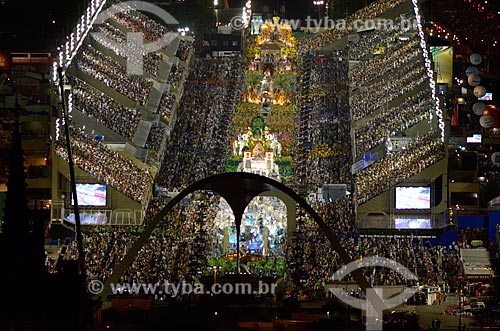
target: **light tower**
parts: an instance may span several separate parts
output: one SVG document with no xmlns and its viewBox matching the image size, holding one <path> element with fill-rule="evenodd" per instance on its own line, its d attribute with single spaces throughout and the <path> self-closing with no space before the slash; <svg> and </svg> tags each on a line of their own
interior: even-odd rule
<svg viewBox="0 0 500 331">
<path fill-rule="evenodd" d="M 318 20 L 321 19 L 321 14 L 322 8 L 321 8 L 325 3 L 325 1 L 323 0 L 313 0 L 313 4 L 316 8 L 318 15 Z"/>
</svg>

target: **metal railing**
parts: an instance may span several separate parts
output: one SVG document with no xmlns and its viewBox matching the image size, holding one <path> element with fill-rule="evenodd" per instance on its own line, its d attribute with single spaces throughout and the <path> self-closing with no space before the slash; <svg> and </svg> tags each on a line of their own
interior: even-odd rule
<svg viewBox="0 0 500 331">
<path fill-rule="evenodd" d="M 138 226 L 143 224 L 144 210 L 120 209 L 115 209 L 115 210 L 99 208 L 81 208 L 80 214 L 81 212 L 82 225 L 87 225 L 91 226 L 96 225 L 127 226 L 133 225 Z M 72 207 L 67 209 L 63 202 L 57 202 L 52 204 L 51 213 L 51 223 L 62 223 L 69 224 L 73 223 L 74 212 Z"/>
</svg>

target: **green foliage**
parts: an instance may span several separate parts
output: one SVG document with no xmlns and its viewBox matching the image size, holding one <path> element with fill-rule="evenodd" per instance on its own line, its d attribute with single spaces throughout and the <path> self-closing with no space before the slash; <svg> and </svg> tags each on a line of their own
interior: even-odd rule
<svg viewBox="0 0 500 331">
<path fill-rule="evenodd" d="M 275 159 L 275 163 L 279 166 L 280 175 L 283 180 L 287 180 L 291 178 L 292 174 L 292 158 L 289 156 L 283 156 L 283 157 Z"/>
<path fill-rule="evenodd" d="M 279 274 L 279 275 L 283 275 L 285 273 L 286 267 L 285 261 L 284 258 L 278 258 L 275 263 L 274 259 L 270 258 L 270 259 L 258 261 L 256 262 L 248 262 L 247 265 L 250 269 L 250 270 L 254 270 L 256 272 L 263 271 L 261 272 L 268 273 L 275 272 Z"/>
<path fill-rule="evenodd" d="M 264 76 L 261 72 L 255 71 L 246 71 L 245 74 L 245 84 L 246 84 L 248 88 L 256 88 L 254 87 L 260 88 L 261 81 L 263 80 Z"/>
<path fill-rule="evenodd" d="M 243 158 L 243 156 L 242 155 L 238 156 L 239 155 L 235 156 L 231 155 L 226 161 L 226 165 L 225 166 L 226 172 L 236 172 L 238 169 L 239 164 L 242 162 Z"/>
<path fill-rule="evenodd" d="M 234 271 L 236 270 L 237 262 L 235 261 L 227 261 L 223 258 L 218 258 L 220 259 L 209 259 L 208 264 L 209 269 L 213 267 L 214 266 L 218 267 L 221 272 L 229 272 Z"/>
<path fill-rule="evenodd" d="M 247 39 L 247 60 L 250 61 L 254 59 L 256 57 L 254 56 L 260 55 L 261 51 L 261 47 L 260 46 L 256 44 L 256 41 L 254 37 Z"/>
<path fill-rule="evenodd" d="M 253 118 L 251 122 L 251 128 L 253 129 L 258 128 L 262 130 L 263 130 L 265 126 L 265 122 L 264 118 L 260 116 L 257 116 Z"/>
</svg>

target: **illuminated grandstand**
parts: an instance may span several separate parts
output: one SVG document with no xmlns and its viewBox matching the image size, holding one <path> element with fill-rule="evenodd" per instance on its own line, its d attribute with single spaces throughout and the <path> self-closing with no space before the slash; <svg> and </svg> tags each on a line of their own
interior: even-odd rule
<svg viewBox="0 0 500 331">
<path fill-rule="evenodd" d="M 439 100 L 435 92 L 436 87 L 422 30 L 421 21 L 416 2 L 402 4 L 406 10 L 398 17 L 415 21 L 414 28 L 389 34 L 378 43 L 372 46 L 385 46 L 383 53 L 365 61 L 361 60 L 357 68 L 386 68 L 371 82 L 358 83 L 360 75 L 356 68 L 352 71 L 351 80 L 356 83 L 357 90 L 351 96 L 351 105 L 353 105 L 355 164 L 352 169 L 356 172 L 355 178 L 358 219 L 367 219 L 370 213 L 385 213 L 391 222 L 400 219 L 426 219 L 436 227 L 443 227 L 442 213 L 446 209 L 444 184 L 447 170 L 444 143 L 445 137 L 443 116 Z M 400 200 L 406 198 L 397 192 L 425 186 L 425 198 L 430 202 L 423 207 L 399 207 Z M 363 107 L 358 98 L 366 102 L 368 106 Z M 378 95 L 378 103 L 371 98 Z M 366 164 L 371 165 L 364 170 Z M 411 199 L 419 198 L 415 195 Z"/>
<path fill-rule="evenodd" d="M 215 58 L 186 57 L 187 40 L 179 42 L 179 51 L 161 50 L 153 55 L 123 48 L 124 34 L 130 30 L 140 32 L 154 40 L 167 30 L 154 24 L 136 24 L 149 18 L 132 10 L 110 19 L 106 24 L 93 27 L 89 35 L 67 68 L 76 162 L 85 181 L 106 183 L 114 196 L 110 200 L 116 216 L 109 216 L 112 224 L 142 224 L 117 220 L 131 210 L 145 211 L 144 224 L 149 224 L 171 197 L 199 179 L 228 171 L 248 171 L 281 181 L 305 196 L 336 234 L 353 259 L 374 254 L 397 258 L 423 278 L 429 276 L 429 254 L 421 251 L 424 243 L 407 238 L 364 238 L 358 243 L 358 227 L 371 226 L 369 214 L 383 215 L 377 227 L 394 228 L 396 222 L 408 230 L 425 224 L 435 227 L 434 216 L 444 210 L 442 177 L 446 172 L 443 121 L 415 3 L 409 0 L 378 0 L 350 16 L 348 21 L 378 17 L 416 21 L 409 29 L 348 31 L 330 30 L 300 40 L 292 35 L 290 27 L 276 21 L 265 24 L 247 46 L 246 59 L 239 55 Z M 123 268 L 117 266 L 142 231 L 142 227 L 111 229 L 87 228 L 89 252 L 104 250 L 109 253 L 90 258 L 89 278 L 106 281 L 117 268 L 127 282 L 157 282 L 163 279 L 186 280 L 195 275 L 210 276 L 218 266 L 226 273 L 234 272 L 235 264 L 231 257 L 240 248 L 247 258 L 244 270 L 251 274 L 277 279 L 286 275 L 286 286 L 319 290 L 340 265 L 340 260 L 319 228 L 303 210 L 284 206 L 277 198 L 260 197 L 250 204 L 244 218 L 243 245 L 236 248 L 232 213 L 222 198 L 210 192 L 192 194 L 166 216 Z M 396 275 L 387 272 L 385 280 L 371 279 L 376 283 L 405 283 Z M 144 75 L 128 76 L 126 70 L 136 68 L 143 55 Z M 412 191 L 421 194 L 417 208 L 407 207 Z M 59 163 L 65 158 L 64 146 L 55 147 Z M 328 187 L 340 188 L 341 195 L 331 196 Z M 134 54 L 129 63 L 122 55 Z M 76 254 L 74 244 L 69 251 L 70 257 Z M 419 254 L 406 254 L 415 247 Z"/>
<path fill-rule="evenodd" d="M 324 54 L 335 52 L 349 62 L 349 85 L 350 131 L 352 151 L 351 167 L 353 196 L 359 227 L 370 227 L 377 222 L 370 223 L 370 215 L 387 219 L 387 227 L 392 227 L 391 217 L 424 218 L 433 220 L 446 210 L 444 183 L 443 177 L 446 173 L 445 149 L 444 144 L 445 136 L 443 115 L 438 97 L 428 52 L 422 28 L 422 21 L 416 1 L 377 1 L 353 14 L 347 21 L 353 23 L 358 19 L 369 19 L 380 24 L 348 32 L 335 29 L 323 32 L 306 41 L 303 45 L 302 53 L 314 50 Z M 425 187 L 430 188 L 425 198 L 430 201 L 426 208 L 397 209 L 396 202 L 403 197 L 396 194 L 396 187 Z M 312 151 L 317 145 L 309 141 L 303 145 Z M 310 127 L 310 116 L 301 127 Z M 322 166 L 316 166 L 316 171 L 321 172 Z"/>
<path fill-rule="evenodd" d="M 53 66 L 62 66 L 66 79 L 64 89 L 66 93 L 70 122 L 72 146 L 78 183 L 105 184 L 105 203 L 95 204 L 89 202 L 82 206 L 83 222 L 94 223 L 98 218 L 100 224 L 141 224 L 144 217 L 144 211 L 153 192 L 153 182 L 163 159 L 163 150 L 176 121 L 175 110 L 179 103 L 192 54 L 193 38 L 171 32 L 178 28 L 168 22 L 161 24 L 144 13 L 127 5 L 108 1 L 92 1 L 66 43 L 59 47 L 59 59 Z M 71 220 L 72 215 L 69 190 L 66 146 L 62 139 L 63 119 L 56 119 L 55 126 L 54 157 L 55 173 L 53 187 L 54 202 L 52 221 Z M 78 192 L 89 196 L 96 192 Z"/>
</svg>

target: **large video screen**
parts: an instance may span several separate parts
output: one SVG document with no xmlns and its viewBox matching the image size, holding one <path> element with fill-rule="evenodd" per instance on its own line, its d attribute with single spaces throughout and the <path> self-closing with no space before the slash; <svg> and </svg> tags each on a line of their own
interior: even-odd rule
<svg viewBox="0 0 500 331">
<path fill-rule="evenodd" d="M 431 221 L 430 219 L 418 218 L 395 218 L 395 228 L 398 229 L 431 229 Z"/>
<path fill-rule="evenodd" d="M 402 186 L 398 186 L 396 189 L 396 209 L 430 209 L 430 199 L 431 201 L 430 187 L 424 187 Z"/>
<path fill-rule="evenodd" d="M 95 225 L 106 224 L 109 222 L 105 213 L 80 213 L 80 221 L 82 225 Z M 74 213 L 70 213 L 66 218 L 66 220 L 72 223 L 76 223 Z"/>
<path fill-rule="evenodd" d="M 487 92 L 483 97 L 479 97 L 478 100 L 482 100 L 491 101 L 493 100 L 492 94 L 491 92 Z"/>
<path fill-rule="evenodd" d="M 106 184 L 95 184 L 81 183 L 77 183 L 76 185 L 78 204 L 81 206 L 91 206 L 102 207 L 106 206 Z M 74 205 L 73 199 L 71 199 L 71 204 Z"/>
</svg>

